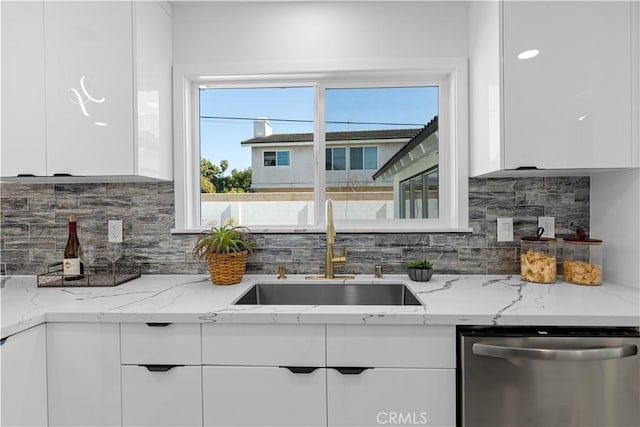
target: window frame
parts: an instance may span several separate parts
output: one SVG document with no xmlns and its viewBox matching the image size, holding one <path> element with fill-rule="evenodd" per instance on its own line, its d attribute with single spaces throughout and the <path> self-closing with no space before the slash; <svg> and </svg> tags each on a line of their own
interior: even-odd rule
<svg viewBox="0 0 640 427">
<path fill-rule="evenodd" d="M 198 92 L 201 87 L 239 87 L 312 86 L 315 94 L 314 135 L 314 162 L 316 166 L 314 184 L 314 205 L 316 224 L 301 229 L 294 225 L 283 227 L 245 224 L 257 233 L 283 233 L 324 232 L 326 221 L 324 215 L 324 202 L 326 197 L 325 142 L 324 126 L 325 90 L 336 88 L 425 86 L 437 84 L 439 88 L 439 140 L 449 142 L 440 144 L 439 163 L 447 174 L 441 174 L 440 215 L 439 219 L 335 220 L 335 226 L 341 232 L 470 232 L 468 220 L 468 74 L 466 58 L 427 59 L 415 67 L 390 69 L 382 68 L 355 69 L 343 71 L 273 71 L 252 75 L 237 73 L 207 73 L 209 66 L 195 65 L 175 65 L 174 70 L 174 163 L 175 227 L 170 231 L 174 234 L 196 233 L 205 229 L 200 223 L 199 153 Z"/>
<path fill-rule="evenodd" d="M 325 146 L 325 171 L 338 171 L 336 172 L 348 171 L 348 155 L 348 151 L 346 146 L 340 146 Z M 335 163 L 333 161 L 335 156 L 333 155 L 335 149 L 340 149 L 344 150 L 345 155 L 344 158 L 345 164 L 345 168 L 343 169 L 337 169 L 333 167 Z M 327 150 L 331 150 L 331 164 L 332 168 L 327 170 L 326 165 L 326 152 Z"/>
<path fill-rule="evenodd" d="M 291 150 L 266 150 L 264 151 L 263 152 L 263 161 L 262 163 L 263 167 L 291 167 Z M 268 153 L 274 153 L 275 155 L 275 164 L 273 165 L 265 165 L 264 162 L 264 156 Z M 289 162 L 285 165 L 278 164 L 278 154 L 280 153 L 288 153 L 287 157 Z"/>
<path fill-rule="evenodd" d="M 374 145 L 360 145 L 356 146 L 349 146 L 349 157 L 348 162 L 349 166 L 349 170 L 358 171 L 363 171 L 361 172 L 369 171 L 373 170 L 374 171 L 378 170 L 379 166 L 379 157 L 378 146 Z M 373 169 L 366 168 L 366 162 L 365 149 L 367 148 L 374 148 L 376 153 L 376 165 Z M 362 168 L 358 169 L 352 167 L 352 160 L 351 151 L 355 149 L 360 149 L 362 152 Z"/>
</svg>

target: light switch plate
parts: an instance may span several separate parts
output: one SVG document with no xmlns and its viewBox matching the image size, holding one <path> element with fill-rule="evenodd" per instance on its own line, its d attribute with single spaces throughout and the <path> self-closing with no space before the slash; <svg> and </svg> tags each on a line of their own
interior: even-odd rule
<svg viewBox="0 0 640 427">
<path fill-rule="evenodd" d="M 513 218 L 497 218 L 497 242 L 508 242 L 513 241 Z"/>
<path fill-rule="evenodd" d="M 555 217 L 538 217 L 538 227 L 543 227 L 544 231 L 541 237 L 550 238 L 555 238 Z"/>
</svg>

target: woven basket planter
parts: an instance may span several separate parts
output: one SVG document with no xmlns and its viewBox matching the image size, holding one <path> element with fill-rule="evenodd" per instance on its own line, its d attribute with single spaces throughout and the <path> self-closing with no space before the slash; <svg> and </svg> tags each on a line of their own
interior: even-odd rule
<svg viewBox="0 0 640 427">
<path fill-rule="evenodd" d="M 243 252 L 221 253 L 212 253 L 207 255 L 207 262 L 212 282 L 217 285 L 227 285 L 236 284 L 241 281 L 245 271 L 247 257 L 248 251 Z"/>
</svg>

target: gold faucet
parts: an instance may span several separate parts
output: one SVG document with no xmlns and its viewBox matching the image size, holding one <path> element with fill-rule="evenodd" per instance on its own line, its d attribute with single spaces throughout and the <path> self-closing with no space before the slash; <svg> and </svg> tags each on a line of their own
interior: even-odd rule
<svg viewBox="0 0 640 427">
<path fill-rule="evenodd" d="M 334 269 L 334 265 L 339 264 L 345 264 L 347 259 L 346 250 L 346 246 L 342 246 L 342 254 L 339 256 L 334 256 L 333 250 L 333 246 L 335 242 L 336 233 L 334 225 L 333 216 L 332 200 L 327 198 L 326 203 L 326 223 L 327 221 L 326 240 L 325 265 L 325 272 L 324 277 L 332 279 L 335 278 Z"/>
<path fill-rule="evenodd" d="M 333 248 L 335 242 L 336 232 L 334 227 L 332 201 L 331 199 L 327 199 L 325 205 L 326 221 L 327 225 L 326 230 L 326 243 L 324 276 L 307 276 L 306 279 L 316 279 L 320 278 L 325 279 L 351 279 L 355 276 L 336 276 L 334 272 L 334 266 L 339 264 L 341 265 L 346 263 L 347 259 L 347 253 L 346 246 L 343 246 L 341 255 L 337 256 L 334 255 Z"/>
</svg>

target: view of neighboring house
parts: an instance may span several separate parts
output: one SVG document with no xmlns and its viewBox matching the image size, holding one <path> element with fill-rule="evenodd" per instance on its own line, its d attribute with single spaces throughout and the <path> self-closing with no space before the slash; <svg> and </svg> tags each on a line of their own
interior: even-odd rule
<svg viewBox="0 0 640 427">
<path fill-rule="evenodd" d="M 380 166 L 387 162 L 409 141 L 420 132 L 420 128 L 406 129 L 341 131 L 326 133 L 326 160 L 325 164 L 327 191 L 333 192 L 348 191 L 392 191 L 393 181 L 390 177 L 374 180 L 372 176 Z M 254 122 L 254 137 L 241 142 L 242 146 L 251 147 L 252 171 L 252 188 L 253 192 L 313 191 L 313 133 L 272 134 L 268 120 L 261 119 Z"/>
<path fill-rule="evenodd" d="M 439 191 L 438 172 L 439 155 L 438 144 L 438 117 L 436 116 L 372 175 L 375 182 L 386 182 L 390 179 L 393 179 L 394 208 L 394 218 L 437 218 L 439 213 L 438 195 Z"/>
<path fill-rule="evenodd" d="M 326 133 L 325 155 L 326 195 L 334 201 L 334 216 L 338 219 L 438 218 L 438 121 L 436 117 L 423 128 L 341 131 Z M 242 146 L 251 148 L 252 180 L 250 192 L 238 194 L 203 194 L 202 218 L 221 220 L 230 217 L 239 218 L 246 223 L 284 225 L 289 224 L 306 225 L 314 223 L 313 199 L 314 177 L 313 133 L 273 134 L 268 119 L 259 119 L 254 122 L 254 137 L 241 142 Z"/>
</svg>

